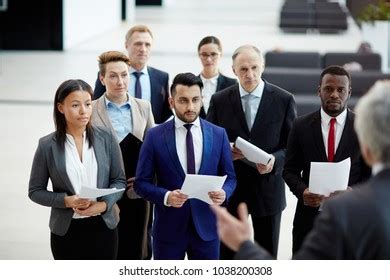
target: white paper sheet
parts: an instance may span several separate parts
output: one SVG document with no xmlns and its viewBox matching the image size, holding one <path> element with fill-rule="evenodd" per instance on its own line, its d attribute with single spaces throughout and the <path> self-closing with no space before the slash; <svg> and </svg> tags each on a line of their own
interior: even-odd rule
<svg viewBox="0 0 390 280">
<path fill-rule="evenodd" d="M 80 191 L 79 196 L 81 198 L 91 199 L 95 199 L 99 197 L 123 191 L 126 189 L 115 189 L 117 188 L 107 189 L 91 188 L 86 186 L 82 186 Z"/>
<path fill-rule="evenodd" d="M 186 194 L 190 198 L 196 198 L 201 200 L 209 204 L 213 204 L 212 200 L 209 197 L 208 192 L 221 190 L 226 179 L 228 175 L 222 176 L 201 175 L 193 174 L 187 174 L 183 183 L 181 190 L 182 193 Z"/>
<path fill-rule="evenodd" d="M 346 190 L 348 186 L 348 182 L 351 164 L 350 158 L 348 158 L 338 163 L 330 162 L 311 162 L 311 165 L 309 181 L 309 191 L 313 193 L 327 196 L 331 193 L 335 191 L 342 190 Z"/>
<path fill-rule="evenodd" d="M 246 158 L 250 161 L 256 163 L 260 163 L 266 165 L 268 164 L 271 159 L 271 155 L 249 142 L 245 140 L 240 137 L 239 136 L 236 140 L 235 145 L 238 149 L 240 149 L 245 157 Z"/>
</svg>

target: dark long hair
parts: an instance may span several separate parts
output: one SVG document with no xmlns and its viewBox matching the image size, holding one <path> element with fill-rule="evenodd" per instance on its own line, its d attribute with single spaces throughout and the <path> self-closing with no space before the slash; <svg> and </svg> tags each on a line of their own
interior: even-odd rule
<svg viewBox="0 0 390 280">
<path fill-rule="evenodd" d="M 56 129 L 56 138 L 58 143 L 62 149 L 64 149 L 66 138 L 66 129 L 67 125 L 64 114 L 61 113 L 58 108 L 58 104 L 63 102 L 68 95 L 75 91 L 84 91 L 89 93 L 92 99 L 93 93 L 92 89 L 89 84 L 82 80 L 78 79 L 72 79 L 63 82 L 58 88 L 55 94 L 53 116 Z M 93 141 L 93 136 L 91 122 L 89 121 L 86 127 L 86 136 L 89 143 L 89 147 L 92 147 Z"/>
</svg>

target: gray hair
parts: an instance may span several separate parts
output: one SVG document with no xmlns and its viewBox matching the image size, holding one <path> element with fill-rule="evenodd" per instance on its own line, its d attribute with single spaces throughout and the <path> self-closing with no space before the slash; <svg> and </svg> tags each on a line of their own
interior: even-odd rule
<svg viewBox="0 0 390 280">
<path fill-rule="evenodd" d="M 238 55 L 244 51 L 251 50 L 255 51 L 259 56 L 263 67 L 264 67 L 264 58 L 262 52 L 256 46 L 252 45 L 243 45 L 239 47 L 234 51 L 234 52 L 232 56 L 233 63 L 234 65 L 235 60 Z"/>
<path fill-rule="evenodd" d="M 355 109 L 356 113 L 356 117 L 354 125 L 360 142 L 367 146 L 370 150 L 374 158 L 387 166 L 390 166 L 390 88 L 390 80 L 385 80 L 381 81 L 377 81 L 374 85 L 359 101 Z"/>
</svg>

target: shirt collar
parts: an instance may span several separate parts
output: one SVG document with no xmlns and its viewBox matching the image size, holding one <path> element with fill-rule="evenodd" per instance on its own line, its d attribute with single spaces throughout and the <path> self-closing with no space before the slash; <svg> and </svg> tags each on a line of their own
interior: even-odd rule
<svg viewBox="0 0 390 280">
<path fill-rule="evenodd" d="M 144 76 L 145 75 L 148 76 L 148 72 L 146 64 L 140 71 L 137 70 L 132 67 L 129 68 L 129 73 L 131 74 L 135 72 L 142 72 Z"/>
<path fill-rule="evenodd" d="M 177 117 L 175 117 L 174 120 L 175 128 L 179 128 L 184 126 L 184 125 L 188 123 L 186 123 L 181 120 Z M 195 121 L 190 124 L 192 124 L 197 127 L 200 127 L 200 121 L 198 116 Z"/>
<path fill-rule="evenodd" d="M 344 124 L 346 120 L 347 114 L 347 108 L 345 108 L 342 113 L 335 117 L 336 119 L 336 123 L 340 125 Z M 329 123 L 331 118 L 333 118 L 324 111 L 322 107 L 321 108 L 321 119 L 324 123 L 328 124 Z"/>
<path fill-rule="evenodd" d="M 263 80 L 260 80 L 260 81 L 257 87 L 250 93 L 245 90 L 241 85 L 239 82 L 239 88 L 240 96 L 241 98 L 249 94 L 252 94 L 252 96 L 261 97 L 264 90 L 265 84 Z"/>
<path fill-rule="evenodd" d="M 213 84 L 217 84 L 217 79 L 218 81 L 219 74 L 217 74 L 217 75 L 213 77 L 208 79 L 206 78 L 201 74 L 200 76 L 204 84 L 206 82 Z"/>
<path fill-rule="evenodd" d="M 126 104 L 127 104 L 131 107 L 130 99 L 128 93 L 127 94 L 127 101 L 119 105 L 118 105 L 111 101 L 105 96 L 107 95 L 104 95 L 104 98 L 106 107 L 107 109 L 110 103 L 111 105 L 112 106 L 121 107 Z"/>
<path fill-rule="evenodd" d="M 385 169 L 385 165 L 382 163 L 377 163 L 373 165 L 372 168 L 372 175 L 374 176 L 381 172 L 381 171 Z"/>
</svg>

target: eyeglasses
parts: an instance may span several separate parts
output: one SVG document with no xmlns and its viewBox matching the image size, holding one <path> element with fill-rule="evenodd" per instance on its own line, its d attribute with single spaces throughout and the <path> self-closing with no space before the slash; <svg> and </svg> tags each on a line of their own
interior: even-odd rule
<svg viewBox="0 0 390 280">
<path fill-rule="evenodd" d="M 220 53 L 213 52 L 211 53 L 200 53 L 199 55 L 202 59 L 206 59 L 210 57 L 213 59 L 217 58 L 220 54 Z"/>
</svg>

